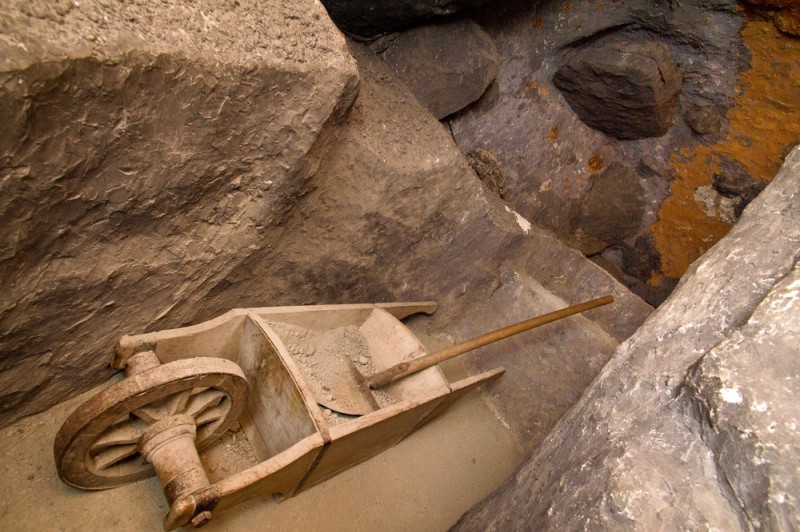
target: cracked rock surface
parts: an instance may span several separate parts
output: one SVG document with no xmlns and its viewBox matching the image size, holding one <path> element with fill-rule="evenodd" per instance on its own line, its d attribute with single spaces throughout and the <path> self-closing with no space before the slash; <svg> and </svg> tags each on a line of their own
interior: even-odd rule
<svg viewBox="0 0 800 532">
<path fill-rule="evenodd" d="M 46 1 L 0 3 L 0 234 L 0 276 L 5 284 L 0 300 L 0 422 L 42 409 L 109 377 L 108 358 L 115 339 L 126 331 L 167 328 L 189 322 L 203 307 L 176 309 L 177 302 L 219 284 L 253 247 L 263 246 L 264 231 L 281 223 L 314 170 L 357 91 L 357 71 L 343 39 L 317 2 L 221 2 L 173 3 L 84 1 L 77 3 Z"/>
</svg>

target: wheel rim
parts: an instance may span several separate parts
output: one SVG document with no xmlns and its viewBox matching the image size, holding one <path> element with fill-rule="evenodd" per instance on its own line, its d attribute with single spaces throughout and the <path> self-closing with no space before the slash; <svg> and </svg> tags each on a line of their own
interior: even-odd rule
<svg viewBox="0 0 800 532">
<path fill-rule="evenodd" d="M 139 439 L 150 425 L 168 417 L 182 414 L 191 416 L 197 425 L 196 447 L 201 450 L 218 438 L 239 416 L 245 404 L 248 383 L 238 365 L 226 359 L 212 358 L 191 358 L 160 365 L 124 379 L 91 398 L 68 417 L 56 436 L 54 451 L 59 475 L 65 483 L 84 489 L 108 489 L 152 476 L 156 473 L 140 454 Z"/>
</svg>

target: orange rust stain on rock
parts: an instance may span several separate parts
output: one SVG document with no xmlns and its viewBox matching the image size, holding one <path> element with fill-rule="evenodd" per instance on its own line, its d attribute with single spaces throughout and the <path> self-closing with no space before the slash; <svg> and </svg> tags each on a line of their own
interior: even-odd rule
<svg viewBox="0 0 800 532">
<path fill-rule="evenodd" d="M 550 131 L 547 138 L 550 140 L 554 140 L 553 141 L 558 139 L 559 131 L 558 127 L 553 127 Z"/>
<path fill-rule="evenodd" d="M 663 276 L 656 272 L 653 272 L 646 282 L 647 286 L 656 287 L 661 286 L 664 280 Z"/>
<path fill-rule="evenodd" d="M 788 147 L 800 140 L 800 51 L 800 40 L 782 36 L 771 22 L 756 19 L 746 22 L 741 31 L 745 43 L 752 55 L 751 68 L 740 74 L 737 94 L 727 115 L 730 125 L 727 136 L 716 144 L 691 148 L 682 148 L 670 158 L 670 167 L 675 178 L 671 188 L 671 196 L 661 205 L 657 220 L 650 228 L 661 257 L 661 267 L 663 275 L 673 278 L 680 278 L 692 263 L 728 232 L 731 226 L 712 214 L 707 214 L 707 207 L 695 198 L 695 192 L 698 187 L 712 184 L 713 174 L 721 172 L 720 161 L 724 158 L 734 160 L 743 166 L 753 178 L 770 181 L 779 169 Z"/>
<path fill-rule="evenodd" d="M 587 165 L 590 172 L 594 173 L 600 170 L 604 167 L 604 161 L 599 153 L 594 153 L 590 158 Z"/>
</svg>

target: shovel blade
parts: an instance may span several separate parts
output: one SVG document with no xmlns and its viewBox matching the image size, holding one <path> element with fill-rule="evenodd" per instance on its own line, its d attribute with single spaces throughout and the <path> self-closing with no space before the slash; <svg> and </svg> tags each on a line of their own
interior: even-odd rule
<svg viewBox="0 0 800 532">
<path fill-rule="evenodd" d="M 305 376 L 317 403 L 337 413 L 352 416 L 360 416 L 378 410 L 379 406 L 365 382 L 364 378 L 348 356 L 336 357 L 336 363 L 327 365 L 324 369 L 320 368 L 312 374 L 304 371 Z"/>
</svg>

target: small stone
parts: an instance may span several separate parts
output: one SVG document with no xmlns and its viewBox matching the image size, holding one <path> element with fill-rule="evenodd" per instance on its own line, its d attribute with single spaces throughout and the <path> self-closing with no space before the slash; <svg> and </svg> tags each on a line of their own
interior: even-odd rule
<svg viewBox="0 0 800 532">
<path fill-rule="evenodd" d="M 796 37 L 800 37 L 800 7 L 796 7 L 779 11 L 774 18 L 774 24 L 783 33 Z"/>
<path fill-rule="evenodd" d="M 719 133 L 722 126 L 722 118 L 719 112 L 708 106 L 693 105 L 689 104 L 684 110 L 683 115 L 686 122 L 693 131 L 699 135 L 709 135 Z"/>
<path fill-rule="evenodd" d="M 363 365 L 367 365 L 368 363 L 368 361 L 366 357 L 362 356 L 358 358 L 358 364 Z"/>
</svg>

